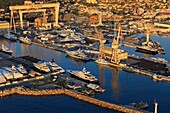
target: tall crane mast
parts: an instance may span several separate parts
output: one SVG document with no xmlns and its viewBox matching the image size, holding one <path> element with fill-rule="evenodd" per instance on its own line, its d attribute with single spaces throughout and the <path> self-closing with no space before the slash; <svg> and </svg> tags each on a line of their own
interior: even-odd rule
<svg viewBox="0 0 170 113">
<path fill-rule="evenodd" d="M 94 26 L 95 30 L 95 31 L 97 34 L 98 39 L 100 39 L 100 43 L 99 52 L 99 57 L 104 57 L 104 44 L 106 41 L 104 38 L 104 37 L 101 31 L 99 32 L 96 26 Z"/>
<path fill-rule="evenodd" d="M 104 44 L 106 41 L 104 38 L 103 33 L 100 31 L 98 31 L 97 26 L 96 24 L 95 26 L 95 22 L 98 21 L 94 18 L 89 18 L 91 24 L 93 24 L 95 31 L 97 35 L 97 38 L 100 39 L 100 43 L 99 52 L 99 57 L 104 57 Z"/>
<path fill-rule="evenodd" d="M 116 37 L 116 32 L 114 32 L 115 34 L 114 33 L 115 36 L 112 42 L 112 49 L 111 62 L 116 63 L 114 64 L 119 64 L 121 59 L 123 59 L 123 58 L 128 56 L 121 54 L 124 53 L 120 51 L 122 50 L 118 49 L 119 47 L 119 40 L 122 36 L 122 28 L 120 24 L 119 23 L 118 34 Z M 116 29 L 116 24 L 115 27 Z"/>
</svg>

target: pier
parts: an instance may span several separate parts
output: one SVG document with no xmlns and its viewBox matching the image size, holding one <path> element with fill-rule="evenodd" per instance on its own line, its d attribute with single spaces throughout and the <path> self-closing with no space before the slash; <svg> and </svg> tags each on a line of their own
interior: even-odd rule
<svg viewBox="0 0 170 113">
<path fill-rule="evenodd" d="M 28 96 L 43 96 L 60 95 L 66 95 L 80 100 L 92 104 L 105 108 L 121 112 L 126 113 L 142 113 L 142 111 L 134 110 L 135 109 L 126 108 L 126 107 L 114 104 L 103 101 L 93 98 L 79 94 L 73 92 L 65 89 L 55 89 L 45 90 L 41 90 L 37 89 L 31 90 L 29 88 L 19 87 L 15 87 L 15 88 L 3 90 L 3 91 L 1 90 L 0 92 L 0 96 L 1 98 L 15 94 L 18 94 Z"/>
</svg>

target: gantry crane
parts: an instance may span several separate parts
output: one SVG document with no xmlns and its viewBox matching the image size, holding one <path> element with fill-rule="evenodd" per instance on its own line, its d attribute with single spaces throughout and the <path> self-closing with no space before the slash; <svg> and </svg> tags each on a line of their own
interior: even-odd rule
<svg viewBox="0 0 170 113">
<path fill-rule="evenodd" d="M 13 14 L 15 11 L 19 11 L 20 19 L 20 24 L 22 29 L 23 27 L 23 16 L 22 18 L 23 14 L 24 13 L 28 12 L 26 13 L 33 12 L 40 12 L 40 11 L 44 12 L 43 8 L 44 9 L 49 8 L 54 8 L 55 10 L 55 25 L 53 26 L 58 26 L 58 20 L 59 8 L 59 4 L 60 6 L 59 2 L 57 3 L 42 4 L 37 4 L 23 5 L 9 6 L 9 8 L 11 11 L 11 23 L 13 19 L 14 22 L 14 18 Z M 45 16 L 45 13 L 44 14 Z"/>
</svg>

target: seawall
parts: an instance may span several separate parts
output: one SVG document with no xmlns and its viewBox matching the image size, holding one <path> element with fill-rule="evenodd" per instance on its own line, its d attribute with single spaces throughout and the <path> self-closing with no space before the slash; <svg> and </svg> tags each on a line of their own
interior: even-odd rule
<svg viewBox="0 0 170 113">
<path fill-rule="evenodd" d="M 99 106 L 105 108 L 121 112 L 128 113 L 141 113 L 143 112 L 132 109 L 126 108 L 126 107 L 114 104 L 103 101 L 93 98 L 87 96 L 81 95 L 65 89 L 60 89 L 44 90 L 40 90 L 36 89 L 32 90 L 25 88 L 19 87 L 15 87 L 17 88 L 8 89 L 1 91 L 0 92 L 0 96 L 1 98 L 15 94 L 18 94 L 28 96 L 42 96 L 59 95 L 66 95 L 80 100 L 86 102 Z"/>
</svg>

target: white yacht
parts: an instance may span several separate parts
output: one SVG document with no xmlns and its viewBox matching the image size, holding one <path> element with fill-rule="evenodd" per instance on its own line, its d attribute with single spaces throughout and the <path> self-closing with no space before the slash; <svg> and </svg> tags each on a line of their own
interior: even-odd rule
<svg viewBox="0 0 170 113">
<path fill-rule="evenodd" d="M 79 49 L 76 51 L 66 51 L 67 55 L 74 58 L 86 61 L 88 61 L 92 59 L 90 58 Z"/>
<path fill-rule="evenodd" d="M 0 48 L 0 51 L 7 54 L 11 55 L 13 52 L 12 50 L 11 50 L 3 44 L 2 45 Z"/>
<path fill-rule="evenodd" d="M 3 74 L 0 72 L 0 84 L 7 82 L 6 81 L 6 80 Z"/>
<path fill-rule="evenodd" d="M 94 82 L 97 83 L 98 81 L 98 80 L 95 76 L 91 75 L 89 71 L 85 70 L 87 69 L 85 68 L 84 67 L 82 71 L 77 71 L 67 70 L 68 73 L 83 80 L 90 82 Z"/>
<path fill-rule="evenodd" d="M 87 87 L 97 92 L 102 92 L 100 93 L 107 91 L 105 90 L 100 87 L 101 86 L 94 84 L 90 83 L 86 85 L 88 86 Z"/>
<path fill-rule="evenodd" d="M 83 87 L 79 85 L 73 85 L 67 84 L 67 87 L 71 89 L 79 89 Z"/>
<path fill-rule="evenodd" d="M 4 69 L 12 73 L 13 74 L 13 78 L 16 79 L 23 78 L 23 74 L 17 71 L 16 67 L 15 67 L 13 64 L 11 68 L 9 67 L 4 67 Z"/>
<path fill-rule="evenodd" d="M 48 64 L 50 68 L 52 73 L 50 74 L 53 75 L 65 73 L 65 70 L 54 62 L 54 60 L 50 61 L 52 62 L 46 63 Z"/>
<path fill-rule="evenodd" d="M 14 78 L 12 73 L 8 71 L 4 70 L 2 70 L 2 73 L 6 79 L 7 80 L 13 80 L 13 78 Z"/>
<path fill-rule="evenodd" d="M 108 65 L 110 63 L 108 61 L 100 57 L 95 61 L 95 62 L 99 64 Z"/>
<path fill-rule="evenodd" d="M 37 63 L 33 63 L 34 67 L 41 71 L 46 73 L 50 72 L 50 70 L 46 63 L 45 62 L 41 63 L 43 62 L 39 62 Z"/>
<path fill-rule="evenodd" d="M 17 36 L 14 35 L 9 32 L 3 36 L 6 37 L 4 38 L 15 41 L 17 40 Z"/>
<path fill-rule="evenodd" d="M 17 68 L 19 72 L 23 74 L 27 74 L 28 72 L 27 71 L 21 63 L 20 66 L 19 64 Z"/>
<path fill-rule="evenodd" d="M 29 44 L 29 45 L 33 43 L 31 41 L 27 36 L 25 37 L 20 37 L 20 39 L 19 39 L 22 43 Z"/>
</svg>

